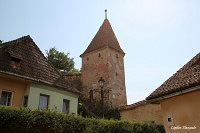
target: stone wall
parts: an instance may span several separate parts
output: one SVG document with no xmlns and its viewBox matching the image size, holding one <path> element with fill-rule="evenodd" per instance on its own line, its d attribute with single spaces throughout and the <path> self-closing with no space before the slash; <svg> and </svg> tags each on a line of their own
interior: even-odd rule
<svg viewBox="0 0 200 133">
<path fill-rule="evenodd" d="M 79 73 L 75 74 L 68 74 L 63 77 L 68 81 L 69 81 L 69 84 L 70 82 L 72 86 L 77 89 L 81 92 L 82 90 L 81 74 L 82 73 Z"/>
<path fill-rule="evenodd" d="M 113 49 L 108 49 L 108 60 L 109 78 L 109 87 L 111 91 L 110 96 L 110 101 L 113 107 L 115 107 L 125 105 L 127 104 L 126 95 L 125 79 L 124 66 L 124 54 L 120 53 L 117 51 Z"/>
<path fill-rule="evenodd" d="M 110 105 L 113 107 L 115 107 L 126 104 L 126 93 L 124 73 L 124 67 L 123 54 L 107 47 L 102 48 L 83 55 L 82 58 L 82 70 L 81 74 L 82 74 L 81 78 L 83 85 L 83 89 L 82 93 L 86 99 L 95 99 L 96 101 L 100 101 L 101 99 L 100 91 L 101 89 L 98 82 L 101 76 L 102 77 L 103 77 L 105 81 L 104 92 L 104 99 L 105 103 Z"/>
<path fill-rule="evenodd" d="M 121 110 L 120 112 L 121 118 L 123 120 L 131 120 L 142 121 L 146 121 L 155 122 L 157 124 L 161 124 L 163 125 L 162 115 L 161 112 L 161 108 L 159 104 L 146 104 L 132 108 L 131 108 L 125 110 Z"/>
<path fill-rule="evenodd" d="M 79 74 L 67 74 L 64 76 L 66 80 L 70 80 L 68 81 L 75 80 L 81 80 L 81 73 L 77 73 Z"/>
</svg>

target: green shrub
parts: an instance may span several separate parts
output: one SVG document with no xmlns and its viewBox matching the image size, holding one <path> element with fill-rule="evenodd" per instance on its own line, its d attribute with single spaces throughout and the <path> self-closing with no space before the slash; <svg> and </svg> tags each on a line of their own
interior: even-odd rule
<svg viewBox="0 0 200 133">
<path fill-rule="evenodd" d="M 78 105 L 78 114 L 84 117 L 96 118 L 100 118 L 109 119 L 107 120 L 112 119 L 119 120 L 120 118 L 120 113 L 118 108 L 114 108 L 114 109 L 106 105 L 102 106 L 101 102 L 96 102 L 94 106 L 89 109 L 89 107 L 81 101 L 80 101 Z"/>
<path fill-rule="evenodd" d="M 161 133 L 163 129 L 164 128 L 160 126 L 152 123 L 144 122 L 139 122 L 131 121 L 133 122 L 114 120 L 109 120 L 90 118 L 84 118 L 80 116 L 63 114 L 64 113 L 55 112 L 47 110 L 38 110 L 32 111 L 28 109 L 17 109 L 6 107 L 1 107 L 0 105 L 0 132 L 7 133 L 5 132 L 12 133 L 66 133 Z"/>
</svg>

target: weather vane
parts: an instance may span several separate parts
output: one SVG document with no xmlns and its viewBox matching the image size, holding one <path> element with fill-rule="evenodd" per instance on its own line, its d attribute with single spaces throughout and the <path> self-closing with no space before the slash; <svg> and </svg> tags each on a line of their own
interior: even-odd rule
<svg viewBox="0 0 200 133">
<path fill-rule="evenodd" d="M 107 19 L 107 9 L 105 9 L 105 19 Z"/>
</svg>

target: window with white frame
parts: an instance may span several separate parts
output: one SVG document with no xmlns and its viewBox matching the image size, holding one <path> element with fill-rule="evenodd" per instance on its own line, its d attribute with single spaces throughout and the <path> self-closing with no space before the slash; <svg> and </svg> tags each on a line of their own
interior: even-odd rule
<svg viewBox="0 0 200 133">
<path fill-rule="evenodd" d="M 69 113 L 70 101 L 66 99 L 63 99 L 63 108 L 62 112 L 69 114 L 67 113 Z"/>
<path fill-rule="evenodd" d="M 12 102 L 12 97 L 13 93 L 10 91 L 2 90 L 1 97 L 1 99 L 0 104 L 3 105 L 7 106 L 11 106 Z"/>
</svg>

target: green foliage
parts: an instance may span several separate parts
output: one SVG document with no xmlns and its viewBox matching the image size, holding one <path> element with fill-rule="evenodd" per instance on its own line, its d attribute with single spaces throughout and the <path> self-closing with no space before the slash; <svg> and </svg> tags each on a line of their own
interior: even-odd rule
<svg viewBox="0 0 200 133">
<path fill-rule="evenodd" d="M 73 68 L 71 72 L 69 73 L 74 74 L 79 74 L 81 72 L 77 69 Z"/>
<path fill-rule="evenodd" d="M 74 63 L 75 65 L 74 59 L 69 57 L 69 53 L 66 54 L 63 52 L 56 51 L 58 50 L 54 47 L 55 48 L 50 48 L 48 52 L 46 49 L 46 52 L 47 56 L 46 56 L 49 62 L 51 62 L 54 66 L 55 67 L 61 71 L 61 72 L 65 74 L 68 73 L 79 73 L 78 69 L 75 69 L 74 67 Z"/>
<path fill-rule="evenodd" d="M 90 118 L 84 118 L 79 116 L 63 114 L 64 113 L 55 112 L 47 110 L 38 110 L 32 111 L 28 109 L 17 109 L 6 107 L 0 107 L 0 131 L 4 133 L 30 133 L 28 132 L 35 133 L 161 133 L 161 126 L 156 125 L 156 124 L 145 122 L 139 122 L 131 121 L 133 122 L 123 121 L 113 120 L 109 120 Z"/>
<path fill-rule="evenodd" d="M 79 103 L 78 106 L 78 113 L 80 116 L 87 117 L 96 117 L 95 114 L 90 111 L 89 110 L 87 106 L 83 103 Z"/>
<path fill-rule="evenodd" d="M 108 110 L 106 110 L 104 117 L 107 119 L 113 119 L 120 120 L 120 113 L 118 108 L 112 109 L 113 108 L 108 108 Z"/>
<path fill-rule="evenodd" d="M 110 107 L 105 105 L 103 107 L 101 103 L 102 102 L 96 102 L 93 107 L 88 108 L 88 106 L 80 101 L 79 103 L 78 110 L 78 114 L 84 117 L 92 117 L 97 118 L 112 119 L 119 120 L 120 118 L 120 113 L 118 108 L 116 108 L 114 109 Z"/>
</svg>

